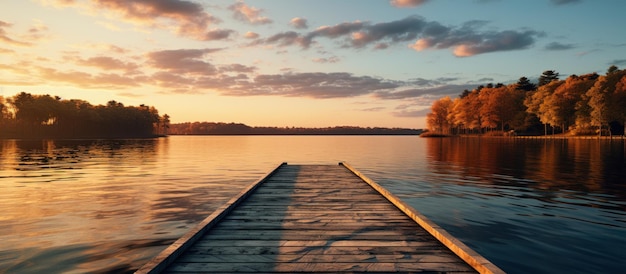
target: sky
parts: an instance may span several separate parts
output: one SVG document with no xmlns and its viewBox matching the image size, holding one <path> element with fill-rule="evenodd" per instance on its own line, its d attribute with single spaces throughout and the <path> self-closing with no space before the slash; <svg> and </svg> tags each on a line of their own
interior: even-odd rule
<svg viewBox="0 0 626 274">
<path fill-rule="evenodd" d="M 20 92 L 55 95 L 65 99 L 83 99 L 95 105 L 114 100 L 129 105 L 149 105 L 170 116 L 173 123 L 201 121 L 244 123 L 251 126 L 306 127 L 344 126 L 426 128 L 425 118 L 433 101 L 445 96 L 456 97 L 464 90 L 491 83 L 514 84 L 521 76 L 536 80 L 544 70 L 555 70 L 563 78 L 573 74 L 605 73 L 610 65 L 626 68 L 626 15 L 626 1 L 618 0 L 249 0 L 240 1 L 159 0 L 19 0 L 0 3 L 0 96 L 10 97 Z"/>
</svg>

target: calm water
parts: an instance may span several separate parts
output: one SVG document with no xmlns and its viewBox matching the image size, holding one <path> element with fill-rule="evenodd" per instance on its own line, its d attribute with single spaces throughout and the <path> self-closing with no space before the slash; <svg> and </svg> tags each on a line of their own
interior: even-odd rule
<svg viewBox="0 0 626 274">
<path fill-rule="evenodd" d="M 297 163 L 334 163 L 346 161 L 393 192 L 471 247 L 509 273 L 623 273 L 626 265 L 626 150 L 623 140 L 534 140 L 467 138 L 429 139 L 410 136 L 236 136 L 175 136 L 154 140 L 26 141 L 0 140 L 0 273 L 33 273 L 132 272 L 242 189 L 282 162 Z"/>
</svg>

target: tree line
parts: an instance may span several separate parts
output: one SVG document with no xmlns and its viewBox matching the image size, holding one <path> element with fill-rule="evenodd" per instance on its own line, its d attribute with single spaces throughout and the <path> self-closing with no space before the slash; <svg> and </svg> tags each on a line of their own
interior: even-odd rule
<svg viewBox="0 0 626 274">
<path fill-rule="evenodd" d="M 361 127 L 345 126 L 318 128 L 290 127 L 253 127 L 240 123 L 191 122 L 183 123 L 171 124 L 169 130 L 170 135 L 418 135 L 423 131 L 415 129 L 393 128 L 371 127 Z"/>
<path fill-rule="evenodd" d="M 626 70 L 620 70 L 615 66 L 611 66 L 604 75 L 593 73 L 582 75 L 572 75 L 563 80 L 559 80 L 559 74 L 552 70 L 544 71 L 536 84 L 522 76 L 517 83 L 506 85 L 500 83 L 480 86 L 472 90 L 465 90 L 456 98 L 444 97 L 434 102 L 426 119 L 429 131 L 436 134 L 490 134 L 495 135 L 512 134 L 543 135 L 562 133 L 568 133 L 574 135 L 623 135 L 626 122 Z"/>
<path fill-rule="evenodd" d="M 156 108 L 144 105 L 136 106 L 125 106 L 120 102 L 110 101 L 105 105 L 93 105 L 86 101 L 77 99 L 63 99 L 57 96 L 43 95 L 33 95 L 24 91 L 14 96 L 7 98 L 0 97 L 0 137 L 5 138 L 124 138 L 153 137 L 166 134 L 170 118 L 167 114 L 160 116 Z"/>
</svg>

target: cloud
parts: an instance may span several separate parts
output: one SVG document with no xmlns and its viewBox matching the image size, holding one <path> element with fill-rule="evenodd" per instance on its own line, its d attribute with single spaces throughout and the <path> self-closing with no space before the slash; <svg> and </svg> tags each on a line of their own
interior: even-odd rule
<svg viewBox="0 0 626 274">
<path fill-rule="evenodd" d="M 411 7 L 415 7 L 423 4 L 429 1 L 430 0 L 391 0 L 390 3 L 392 6 L 404 8 Z"/>
<path fill-rule="evenodd" d="M 392 115 L 396 117 L 423 117 L 427 116 L 427 114 L 431 112 L 431 108 L 425 108 L 427 109 L 411 110 L 407 109 L 403 109 L 396 111 L 392 112 Z"/>
<path fill-rule="evenodd" d="M 309 39 L 308 42 L 305 38 L 298 33 L 293 31 L 288 31 L 286 32 L 281 32 L 264 39 L 258 39 L 249 44 L 249 46 L 254 46 L 264 44 L 277 44 L 280 46 L 286 46 L 299 45 L 304 48 L 308 48 L 310 46 L 311 42 Z"/>
<path fill-rule="evenodd" d="M 259 38 L 260 35 L 259 34 L 254 32 L 249 31 L 245 33 L 244 37 L 248 39 L 255 39 Z"/>
<path fill-rule="evenodd" d="M 238 2 L 228 7 L 229 10 L 233 11 L 233 17 L 237 20 L 255 25 L 268 24 L 272 23 L 273 21 L 266 17 L 260 15 L 264 11 L 260 9 L 249 6 L 242 1 L 238 1 Z"/>
<path fill-rule="evenodd" d="M 430 107 L 435 99 L 433 96 L 426 96 L 424 96 L 429 98 L 423 98 L 409 100 L 402 104 L 396 106 L 394 111 L 391 114 L 396 117 L 423 117 L 427 115 L 430 111 Z"/>
<path fill-rule="evenodd" d="M 227 65 L 223 65 L 219 66 L 219 68 L 220 72 L 225 73 L 229 72 L 246 73 L 251 73 L 257 70 L 257 68 L 256 67 L 248 66 L 240 64 L 231 64 Z"/>
<path fill-rule="evenodd" d="M 488 83 L 492 83 L 494 82 L 494 78 L 490 77 L 483 77 L 485 78 L 481 78 L 476 80 L 470 81 L 470 83 L 482 83 L 480 84 Z"/>
<path fill-rule="evenodd" d="M 572 4 L 577 3 L 582 1 L 580 0 L 551 0 L 549 1 L 556 5 L 561 5 Z"/>
<path fill-rule="evenodd" d="M 275 95 L 293 97 L 328 98 L 353 97 L 369 94 L 379 91 L 397 88 L 398 84 L 392 81 L 366 76 L 358 76 L 348 73 L 327 73 L 318 72 L 314 73 L 295 73 L 258 75 L 249 81 L 240 81 L 237 86 L 224 91 L 224 95 L 242 96 Z"/>
<path fill-rule="evenodd" d="M 386 49 L 390 46 L 389 45 L 388 43 L 379 43 L 374 46 L 374 49 L 381 50 Z"/>
<path fill-rule="evenodd" d="M 535 39 L 546 35 L 541 32 L 530 30 L 481 31 L 480 29 L 489 22 L 483 21 L 470 21 L 458 27 L 445 26 L 435 21 L 427 21 L 422 17 L 413 15 L 399 20 L 374 24 L 362 21 L 346 22 L 331 26 L 323 26 L 304 34 L 292 31 L 281 32 L 264 39 L 257 39 L 248 45 L 252 46 L 274 44 L 282 47 L 296 45 L 306 49 L 310 48 L 318 38 L 342 39 L 342 47 L 358 49 L 372 45 L 374 49 L 385 49 L 394 44 L 410 41 L 416 41 L 408 47 L 418 51 L 429 49 L 445 49 L 452 48 L 454 56 L 465 57 L 486 53 L 501 51 L 526 49 L 535 43 Z"/>
<path fill-rule="evenodd" d="M 147 55 L 149 62 L 154 68 L 166 70 L 166 71 L 181 74 L 190 74 L 209 75 L 217 73 L 217 68 L 212 64 L 203 60 L 204 55 L 221 50 L 222 49 L 180 49 L 178 50 L 167 50 L 151 52 Z"/>
<path fill-rule="evenodd" d="M 313 62 L 320 63 L 336 63 L 340 61 L 340 59 L 338 57 L 334 56 L 327 58 L 316 58 L 312 59 Z"/>
<path fill-rule="evenodd" d="M 8 44 L 20 46 L 29 46 L 32 44 L 27 42 L 17 40 L 13 38 L 9 37 L 8 32 L 7 34 L 6 28 L 9 28 L 13 26 L 12 24 L 2 21 L 0 21 L 0 41 L 2 41 Z"/>
<path fill-rule="evenodd" d="M 572 49 L 576 47 L 574 44 L 564 44 L 557 42 L 551 42 L 545 46 L 545 49 L 548 50 L 554 51 L 567 50 Z"/>
<path fill-rule="evenodd" d="M 103 11 L 108 12 L 120 17 L 126 21 L 131 23 L 145 25 L 158 28 L 171 29 L 179 35 L 202 41 L 209 40 L 212 36 L 207 34 L 207 30 L 209 26 L 220 22 L 219 19 L 206 12 L 201 4 L 184 0 L 92 0 L 86 3 L 81 1 L 61 0 L 54 1 L 45 2 L 60 7 L 73 6 L 93 11 L 95 14 L 99 14 Z"/>
<path fill-rule="evenodd" d="M 297 29 L 306 29 L 308 28 L 308 24 L 306 19 L 298 17 L 296 17 L 290 20 L 290 25 Z"/>
<path fill-rule="evenodd" d="M 608 65 L 622 66 L 626 66 L 626 59 L 618 59 L 611 61 Z"/>
<path fill-rule="evenodd" d="M 35 24 L 28 29 L 28 33 L 24 36 L 25 39 L 33 41 L 38 41 L 46 37 L 47 35 L 48 30 L 49 30 L 47 26 L 40 22 L 36 22 Z"/>
<path fill-rule="evenodd" d="M 580 57 L 593 53 L 603 51 L 599 49 L 592 49 L 590 50 L 584 51 L 576 53 L 577 56 Z"/>
<path fill-rule="evenodd" d="M 454 55 L 458 57 L 465 57 L 492 52 L 514 50 L 518 50 L 527 48 L 534 43 L 534 37 L 540 34 L 534 31 L 526 31 L 522 32 L 512 31 L 504 31 L 502 32 L 497 32 L 484 34 L 469 41 L 465 41 L 455 45 Z"/>
<path fill-rule="evenodd" d="M 127 73 L 131 73 L 135 72 L 136 73 L 139 66 L 134 63 L 124 62 L 118 59 L 110 57 L 104 56 L 100 56 L 98 57 L 94 57 L 86 59 L 79 59 L 75 62 L 80 65 L 87 66 L 97 67 L 106 70 L 119 70 L 123 71 Z"/>
<path fill-rule="evenodd" d="M 449 84 L 435 87 L 418 88 L 414 88 L 406 89 L 398 91 L 386 91 L 378 92 L 374 95 L 378 98 L 385 99 L 399 99 L 416 98 L 424 96 L 431 96 L 440 97 L 450 95 L 459 95 L 463 90 L 468 89 L 470 90 L 474 88 L 474 85 L 466 84 L 459 85 L 457 84 Z"/>
<path fill-rule="evenodd" d="M 226 29 L 214 29 L 216 30 L 211 30 L 205 33 L 204 35 L 204 39 L 200 39 L 203 40 L 208 41 L 217 40 L 221 40 L 228 39 L 231 34 L 235 33 L 235 31 Z"/>
<path fill-rule="evenodd" d="M 358 48 L 363 47 L 371 43 L 381 41 L 399 42 L 408 41 L 416 39 L 419 34 L 425 30 L 429 25 L 423 18 L 415 16 L 412 16 L 399 20 L 383 23 L 379 23 L 365 26 L 363 29 L 353 34 L 350 42 L 352 46 Z"/>
<path fill-rule="evenodd" d="M 52 68 L 39 67 L 37 70 L 39 77 L 49 82 L 59 82 L 78 86 L 84 88 L 98 88 L 119 89 L 123 89 L 131 87 L 136 87 L 146 80 L 144 76 L 136 76 L 132 77 L 125 75 L 110 73 L 92 74 L 76 71 L 63 72 Z"/>
<path fill-rule="evenodd" d="M 360 111 L 371 112 L 377 112 L 382 111 L 387 109 L 384 107 L 369 107 L 371 108 L 368 108 L 356 109 Z"/>
</svg>

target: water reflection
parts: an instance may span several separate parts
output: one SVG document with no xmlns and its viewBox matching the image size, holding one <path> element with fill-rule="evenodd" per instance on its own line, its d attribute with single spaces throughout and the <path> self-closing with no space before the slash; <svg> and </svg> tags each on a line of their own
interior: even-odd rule
<svg viewBox="0 0 626 274">
<path fill-rule="evenodd" d="M 626 186 L 623 180 L 626 176 L 626 164 L 623 140 L 585 140 L 539 139 L 529 140 L 501 138 L 448 138 L 426 140 L 428 168 L 434 171 L 425 179 L 430 183 L 422 187 L 423 196 L 419 199 L 408 198 L 412 204 L 463 241 L 511 273 L 616 273 L 623 270 L 624 255 L 619 251 L 626 243 L 622 236 L 626 231 Z"/>
<path fill-rule="evenodd" d="M 0 141 L 0 207 L 4 210 L 0 220 L 0 251 L 0 269 L 5 269 L 9 272 L 28 273 L 79 271 L 82 264 L 87 263 L 86 271 L 99 271 L 107 268 L 124 250 L 109 249 L 111 244 L 119 243 L 128 244 L 127 235 L 136 235 L 141 228 L 142 216 L 141 212 L 150 197 L 149 185 L 143 183 L 140 178 L 150 177 L 156 168 L 155 156 L 161 140 L 45 140 L 41 141 L 9 140 Z M 115 269 L 123 268 L 124 263 L 117 262 Z"/>
<path fill-rule="evenodd" d="M 281 162 L 328 164 L 347 161 L 386 187 L 480 253 L 511 273 L 592 272 L 614 272 L 623 268 L 626 225 L 626 187 L 622 181 L 626 177 L 624 141 L 570 140 L 536 140 L 469 138 L 430 139 L 408 136 L 178 136 L 168 138 L 139 140 L 57 140 L 35 141 L 0 140 L 0 255 L 0 272 L 38 273 L 45 272 L 132 272 L 245 187 Z"/>
<path fill-rule="evenodd" d="M 614 195 L 622 199 L 626 198 L 623 178 L 626 178 L 626 165 L 624 141 L 620 139 L 612 141 L 602 140 L 536 139 L 531 140 L 507 138 L 428 138 L 427 143 L 427 151 L 429 160 L 429 168 L 436 170 L 439 175 L 455 172 L 473 182 L 475 178 L 488 178 L 488 180 L 478 180 L 483 183 L 503 185 L 510 184 L 514 186 L 529 186 L 537 189 L 554 190 L 566 190 Z M 520 178 L 512 181 L 506 177 Z"/>
</svg>

